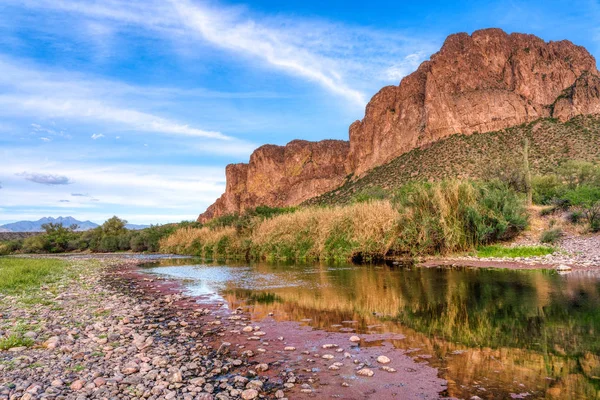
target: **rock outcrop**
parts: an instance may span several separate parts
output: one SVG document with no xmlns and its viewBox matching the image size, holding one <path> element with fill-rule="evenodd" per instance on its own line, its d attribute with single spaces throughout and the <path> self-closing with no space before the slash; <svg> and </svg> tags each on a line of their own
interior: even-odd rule
<svg viewBox="0 0 600 400">
<path fill-rule="evenodd" d="M 308 199 L 331 190 L 339 186 L 350 172 L 346 167 L 349 145 L 348 141 L 330 140 L 315 142 L 295 140 L 285 146 L 265 145 L 254 151 L 248 164 L 231 164 L 226 167 L 226 192 L 198 218 L 198 222 L 204 222 L 212 218 L 226 214 L 243 212 L 245 209 L 265 205 L 276 207 L 296 205 Z"/>
<path fill-rule="evenodd" d="M 568 41 L 546 42 L 536 36 L 524 34 L 508 34 L 499 29 L 484 29 L 471 34 L 461 33 L 449 36 L 439 52 L 421 64 L 417 70 L 403 79 L 398 86 L 389 86 L 382 89 L 367 104 L 364 120 L 354 122 L 349 129 L 350 142 L 336 141 L 311 142 L 294 141 L 283 147 L 269 145 L 261 147 L 252 154 L 249 164 L 235 164 L 227 167 L 227 186 L 225 194 L 200 217 L 199 221 L 261 205 L 278 206 L 294 205 L 336 188 L 350 172 L 358 176 L 417 147 L 423 146 L 457 133 L 468 134 L 498 130 L 547 117 L 554 117 L 564 121 L 579 115 L 600 113 L 600 77 L 594 57 L 584 48 Z"/>
<path fill-rule="evenodd" d="M 568 41 L 546 42 L 536 36 L 524 34 L 508 34 L 499 29 L 485 29 L 470 34 L 460 33 L 449 36 L 440 50 L 414 72 L 403 79 L 399 86 L 385 87 L 368 103 L 364 120 L 353 123 L 350 128 L 351 151 L 349 159 L 351 169 L 359 175 L 376 166 L 381 165 L 408 151 L 456 133 L 467 134 L 497 130 L 532 121 L 542 117 L 556 116 L 563 119 L 583 113 L 598 112 L 598 73 L 595 60 L 587 50 Z M 570 94 L 563 94 L 566 89 Z"/>
</svg>

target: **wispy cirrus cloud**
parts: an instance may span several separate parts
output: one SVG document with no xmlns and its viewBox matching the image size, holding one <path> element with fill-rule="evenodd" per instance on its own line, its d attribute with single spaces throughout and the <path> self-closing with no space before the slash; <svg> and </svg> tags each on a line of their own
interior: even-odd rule
<svg viewBox="0 0 600 400">
<path fill-rule="evenodd" d="M 27 180 L 35 183 L 47 185 L 66 185 L 74 183 L 67 176 L 50 174 L 32 173 L 26 172 L 22 172 L 15 175 L 23 177 Z"/>
<path fill-rule="evenodd" d="M 188 53 L 194 53 L 194 47 L 209 46 L 231 54 L 235 63 L 253 63 L 266 68 L 271 68 L 316 84 L 328 91 L 345 99 L 354 105 L 362 106 L 366 103 L 368 94 L 379 88 L 382 82 L 394 82 L 401 78 L 400 73 L 411 72 L 405 68 L 398 68 L 397 64 L 410 55 L 417 55 L 420 62 L 439 44 L 434 40 L 358 26 L 354 26 L 320 20 L 258 14 L 249 8 L 186 0 L 159 1 L 155 0 L 114 0 L 110 1 L 90 0 L 64 0 L 60 1 L 40 0 L 18 0 L 31 9 L 40 9 L 82 17 L 92 36 L 97 35 L 100 42 L 109 34 L 113 37 L 130 30 L 132 26 L 144 29 L 149 36 L 167 40 L 175 47 L 185 47 Z M 395 68 L 394 73 L 390 75 L 389 70 Z M 14 4 L 17 0 L 5 0 Z"/>
<path fill-rule="evenodd" d="M 29 153 L 16 151 L 9 154 L 2 160 L 8 163 L 5 168 L 0 169 L 0 179 L 7 184 L 0 199 L 1 207 L 6 210 L 16 210 L 15 215 L 10 211 L 0 212 L 0 220 L 14 220 L 18 213 L 23 213 L 27 210 L 37 208 L 37 216 L 53 215 L 52 206 L 68 207 L 69 213 L 100 221 L 116 214 L 132 222 L 141 223 L 171 222 L 186 219 L 195 219 L 199 212 L 221 194 L 224 189 L 224 170 L 217 166 L 179 166 L 158 164 L 120 163 L 109 166 L 103 166 L 83 161 L 79 162 L 62 160 L 48 163 Z M 21 177 L 31 178 L 46 185 L 27 185 Z M 53 174 L 22 172 L 25 168 L 36 171 L 52 169 Z M 69 186 L 48 183 L 71 182 Z M 60 201 L 69 199 L 69 203 Z"/>
<path fill-rule="evenodd" d="M 94 141 L 95 140 L 105 137 L 103 134 L 92 134 L 91 137 Z"/>
<path fill-rule="evenodd" d="M 0 55 L 0 87 L 4 87 L 4 93 L 0 95 L 0 115 L 19 115 L 42 116 L 50 118 L 67 118 L 72 120 L 97 121 L 113 124 L 135 131 L 208 138 L 218 140 L 231 140 L 234 139 L 217 131 L 204 130 L 160 116 L 130 108 L 119 104 L 113 104 L 108 98 L 107 88 L 116 87 L 121 90 L 119 83 L 103 81 L 95 82 L 93 78 L 85 78 L 78 74 L 49 72 L 31 66 L 26 63 L 20 63 Z M 37 124 L 32 126 L 36 131 L 49 132 Z M 143 88 L 139 88 L 139 92 L 143 92 Z M 102 89 L 102 84 L 108 86 Z"/>
</svg>

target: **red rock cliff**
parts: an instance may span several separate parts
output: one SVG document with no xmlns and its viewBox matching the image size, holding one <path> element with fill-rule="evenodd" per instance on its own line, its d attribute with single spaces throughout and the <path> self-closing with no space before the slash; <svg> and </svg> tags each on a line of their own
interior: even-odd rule
<svg viewBox="0 0 600 400">
<path fill-rule="evenodd" d="M 587 50 L 568 41 L 546 42 L 536 36 L 523 34 L 508 34 L 499 29 L 485 29 L 472 34 L 460 33 L 449 36 L 440 50 L 414 72 L 403 79 L 399 86 L 387 86 L 375 95 L 367 105 L 364 119 L 353 123 L 349 130 L 350 143 L 338 141 L 309 142 L 294 141 L 284 147 L 264 146 L 253 152 L 249 164 L 235 164 L 227 167 L 227 188 L 225 194 L 200 217 L 199 221 L 261 205 L 278 206 L 293 205 L 336 188 L 350 171 L 360 176 L 373 167 L 381 165 L 406 152 L 456 133 L 468 134 L 497 130 L 551 116 L 564 121 L 580 114 L 600 113 L 600 79 L 595 60 Z"/>
<path fill-rule="evenodd" d="M 308 199 L 338 187 L 349 173 L 345 166 L 349 150 L 349 143 L 345 141 L 329 140 L 314 142 L 295 140 L 285 146 L 265 145 L 254 151 L 248 164 L 231 164 L 226 167 L 226 192 L 198 218 L 198 222 L 204 222 L 212 218 L 227 214 L 241 212 L 248 208 L 264 205 L 280 207 L 296 205 Z"/>
<path fill-rule="evenodd" d="M 535 36 L 523 34 L 508 34 L 499 29 L 485 29 L 470 34 L 460 33 L 449 36 L 440 51 L 419 66 L 417 71 L 404 78 L 398 86 L 387 86 L 374 96 L 367 106 L 364 120 L 353 123 L 350 128 L 350 166 L 359 175 L 412 149 L 456 133 L 467 134 L 497 130 L 553 115 L 553 108 L 559 118 L 568 118 L 581 113 L 598 112 L 598 93 L 597 72 L 595 59 L 584 48 L 565 41 L 547 43 Z M 558 100 L 564 91 L 574 85 L 579 85 L 573 91 L 575 98 Z M 578 79 L 586 74 L 589 79 L 595 79 L 595 92 L 583 87 L 586 79 Z"/>
</svg>

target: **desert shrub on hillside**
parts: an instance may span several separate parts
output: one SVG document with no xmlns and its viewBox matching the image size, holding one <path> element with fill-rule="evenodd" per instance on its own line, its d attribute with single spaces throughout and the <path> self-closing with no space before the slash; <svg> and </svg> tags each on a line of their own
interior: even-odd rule
<svg viewBox="0 0 600 400">
<path fill-rule="evenodd" d="M 563 231 L 559 228 L 553 228 L 543 231 L 540 237 L 540 242 L 546 244 L 554 244 L 558 242 L 563 235 Z"/>
<path fill-rule="evenodd" d="M 564 197 L 574 207 L 580 212 L 582 217 L 587 221 L 589 229 L 594 232 L 600 231 L 600 187 L 584 186 L 580 186 L 567 192 Z"/>
<path fill-rule="evenodd" d="M 373 187 L 368 187 L 364 189 L 352 197 L 352 202 L 357 203 L 368 202 L 366 201 L 382 200 L 390 198 L 390 193 L 381 187 L 379 186 L 371 186 Z"/>
</svg>

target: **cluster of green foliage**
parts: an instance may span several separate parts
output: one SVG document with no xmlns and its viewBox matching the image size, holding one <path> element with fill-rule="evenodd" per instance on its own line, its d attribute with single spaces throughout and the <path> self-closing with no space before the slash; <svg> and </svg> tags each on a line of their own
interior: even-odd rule
<svg viewBox="0 0 600 400">
<path fill-rule="evenodd" d="M 34 344 L 34 340 L 15 333 L 0 338 L 0 350 L 7 350 L 16 347 L 29 347 Z"/>
<path fill-rule="evenodd" d="M 533 178 L 534 201 L 538 204 L 553 206 L 551 210 L 571 210 L 571 222 L 577 223 L 581 220 L 585 220 L 590 230 L 595 232 L 600 230 L 600 166 L 590 162 L 570 160 L 564 163 L 557 169 L 556 173 L 543 176 L 537 176 Z"/>
<path fill-rule="evenodd" d="M 458 181 L 443 181 L 439 183 L 423 183 L 406 185 L 395 194 L 393 200 L 401 214 L 398 223 L 398 249 L 402 252 L 421 254 L 444 254 L 449 252 L 470 250 L 479 245 L 508 240 L 514 237 L 527 226 L 528 218 L 523 200 L 518 194 L 507 185 L 498 181 L 486 182 Z"/>
<path fill-rule="evenodd" d="M 108 252 L 124 251 L 147 252 L 158 252 L 160 239 L 170 234 L 177 228 L 173 225 L 153 226 L 140 230 L 130 230 L 125 228 L 127 221 L 114 216 L 95 229 L 79 232 L 76 225 L 65 227 L 61 224 L 50 223 L 43 225 L 45 232 L 39 235 L 33 236 L 20 240 L 16 240 L 0 243 L 0 255 L 14 254 L 19 252 L 32 254 L 49 253 L 61 253 L 75 251 Z"/>
<path fill-rule="evenodd" d="M 559 228 L 552 228 L 544 231 L 542 233 L 540 237 L 540 242 L 546 244 L 554 244 L 558 242 L 560 240 L 563 235 L 563 231 Z"/>
<path fill-rule="evenodd" d="M 478 246 L 476 253 L 478 257 L 489 258 L 519 258 L 543 256 L 554 253 L 556 249 L 546 246 L 518 246 L 510 247 L 497 245 Z"/>
</svg>

